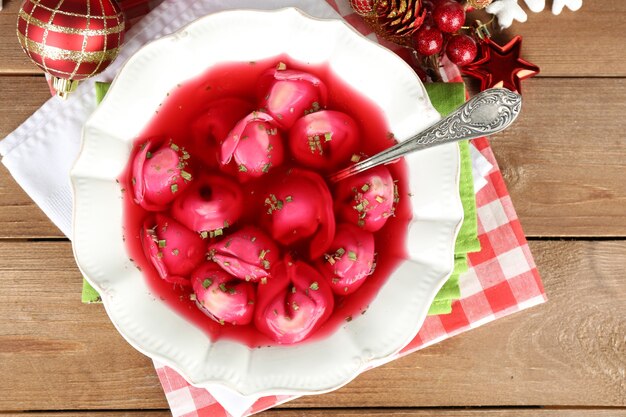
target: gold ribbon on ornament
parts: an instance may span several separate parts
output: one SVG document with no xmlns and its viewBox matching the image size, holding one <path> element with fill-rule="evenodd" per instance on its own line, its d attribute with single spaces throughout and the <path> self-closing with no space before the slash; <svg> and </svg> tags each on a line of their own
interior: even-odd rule
<svg viewBox="0 0 626 417">
<path fill-rule="evenodd" d="M 67 50 L 56 47 L 45 45 L 27 38 L 25 36 L 18 32 L 18 37 L 21 43 L 25 46 L 27 50 L 54 60 L 69 60 L 75 62 L 82 61 L 80 62 L 96 63 L 111 60 L 115 58 L 119 51 L 119 47 L 105 51 L 81 51 Z"/>
<path fill-rule="evenodd" d="M 82 29 L 60 26 L 55 24 L 42 21 L 30 15 L 21 9 L 18 16 L 24 20 L 29 24 L 42 29 L 59 33 L 81 35 L 88 36 L 117 34 L 124 30 L 124 25 L 123 21 L 117 25 L 110 28 L 96 29 Z"/>
</svg>

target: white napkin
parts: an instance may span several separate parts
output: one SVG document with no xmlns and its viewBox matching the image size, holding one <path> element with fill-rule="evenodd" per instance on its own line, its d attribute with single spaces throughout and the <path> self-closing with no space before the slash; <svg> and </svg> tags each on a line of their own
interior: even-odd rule
<svg viewBox="0 0 626 417">
<path fill-rule="evenodd" d="M 232 417 L 242 417 L 246 412 L 260 397 L 258 396 L 244 396 L 232 390 L 222 386 L 217 385 L 208 390 L 210 393 Z"/>
<path fill-rule="evenodd" d="M 472 163 L 472 171 L 474 186 L 474 190 L 477 194 L 482 188 L 488 184 L 486 177 L 491 170 L 492 170 L 493 166 L 480 152 L 474 145 L 470 143 L 470 152 Z"/>
<path fill-rule="evenodd" d="M 72 196 L 69 178 L 69 171 L 79 151 L 82 126 L 96 107 L 94 81 L 111 81 L 125 61 L 145 43 L 173 32 L 182 26 L 204 15 L 223 10 L 247 8 L 256 9 L 273 9 L 294 6 L 313 16 L 321 18 L 337 18 L 341 17 L 323 0 L 268 0 L 261 2 L 253 0 L 166 0 L 133 26 L 126 35 L 126 42 L 118 58 L 99 76 L 83 82 L 66 102 L 53 97 L 13 132 L 0 142 L 0 153 L 3 157 L 2 162 L 24 190 L 62 232 L 67 236 L 71 237 L 72 211 Z M 219 387 L 209 391 L 232 416 L 241 416 L 258 398 L 242 396 L 230 390 Z M 480 182 L 484 182 L 485 164 L 489 164 L 479 152 L 472 152 L 474 167 L 482 167 L 474 178 L 476 190 L 480 189 Z"/>
</svg>

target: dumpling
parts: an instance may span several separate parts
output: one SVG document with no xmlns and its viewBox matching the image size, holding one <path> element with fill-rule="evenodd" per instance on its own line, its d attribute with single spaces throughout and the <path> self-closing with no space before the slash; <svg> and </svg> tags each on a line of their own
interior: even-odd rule
<svg viewBox="0 0 626 417">
<path fill-rule="evenodd" d="M 359 138 L 359 130 L 355 121 L 349 116 L 343 112 L 328 110 L 321 111 L 309 114 L 301 118 L 294 124 L 289 133 L 289 148 L 293 156 L 299 163 L 308 167 L 327 172 L 341 168 L 351 163 L 351 158 L 357 150 Z"/>
<path fill-rule="evenodd" d="M 221 324 L 228 323 L 235 325 L 246 325 L 252 321 L 255 304 L 256 293 L 253 284 L 238 280 L 231 276 L 212 262 L 206 262 L 194 271 L 191 278 L 192 287 L 196 297 L 196 304 L 206 315 Z"/>
<path fill-rule="evenodd" d="M 288 129 L 301 117 L 309 113 L 323 109 L 326 105 L 327 91 L 325 84 L 318 78 L 311 74 L 302 71 L 288 70 L 284 64 L 280 64 L 277 68 L 268 70 L 260 77 L 258 95 L 260 102 L 260 108 L 272 116 L 281 128 Z"/>
<path fill-rule="evenodd" d="M 224 229 L 229 227 L 238 221 L 243 211 L 243 195 L 239 184 L 224 176 L 212 174 L 206 174 L 197 178 L 192 186 L 172 204 L 172 214 L 174 218 L 189 228 L 199 233 L 207 234 L 211 237 L 222 234 Z"/>
<path fill-rule="evenodd" d="M 134 201 L 143 208 L 150 211 L 161 211 L 189 186 L 193 178 L 188 166 L 190 155 L 171 140 L 159 139 L 150 139 L 141 145 L 132 163 L 132 170 L 131 179 Z"/>
<path fill-rule="evenodd" d="M 206 246 L 200 236 L 174 220 L 162 214 L 157 214 L 147 218 L 144 222 L 142 230 L 142 244 L 145 257 L 151 261 L 161 278 L 169 282 L 189 286 L 189 275 L 196 266 L 201 263 L 206 254 Z"/>
<path fill-rule="evenodd" d="M 271 268 L 278 260 L 280 256 L 279 250 L 274 241 L 259 229 L 253 226 L 245 226 L 245 227 L 215 243 L 209 245 L 209 255 L 213 261 L 217 263 L 222 269 L 234 276 L 242 280 L 254 282 L 258 282 L 269 277 Z"/>
<path fill-rule="evenodd" d="M 349 223 L 342 223 L 338 225 L 335 237 L 324 257 L 319 263 L 319 269 L 326 279 L 334 293 L 338 295 L 348 295 L 356 291 L 364 282 L 367 277 L 373 272 L 375 251 L 375 243 L 373 234 Z"/>
<path fill-rule="evenodd" d="M 334 305 L 333 293 L 327 283 L 318 271 L 303 261 L 293 261 L 288 259 L 278 263 L 272 270 L 272 278 L 265 284 L 259 284 L 257 292 L 257 306 L 254 319 L 256 328 L 280 344 L 292 344 L 302 341 L 323 324 L 331 316 Z"/>
<path fill-rule="evenodd" d="M 335 186 L 335 209 L 340 219 L 358 226 L 367 231 L 375 232 L 381 229 L 390 217 L 394 215 L 396 202 L 398 197 L 394 181 L 388 169 L 384 166 L 378 166 L 343 180 Z"/>
<path fill-rule="evenodd" d="M 238 122 L 221 144 L 220 162 L 224 166 L 230 163 L 231 159 L 234 159 L 239 177 L 244 180 L 261 176 L 267 173 L 272 169 L 283 164 L 284 154 L 282 135 L 271 116 L 261 112 L 253 112 Z"/>
<path fill-rule="evenodd" d="M 316 173 L 305 170 L 293 168 L 284 173 L 277 173 L 270 186 L 266 187 L 265 191 L 262 195 L 263 201 L 263 212 L 261 216 L 261 224 L 276 241 L 283 245 L 304 245 L 310 258 L 316 258 L 322 255 L 331 243 L 335 233 L 335 221 L 333 210 L 332 197 L 324 180 Z"/>
</svg>

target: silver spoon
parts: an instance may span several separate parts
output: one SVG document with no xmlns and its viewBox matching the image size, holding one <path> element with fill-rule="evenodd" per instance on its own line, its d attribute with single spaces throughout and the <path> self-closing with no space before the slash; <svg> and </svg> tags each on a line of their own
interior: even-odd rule
<svg viewBox="0 0 626 417">
<path fill-rule="evenodd" d="M 522 101 L 522 96 L 503 88 L 496 88 L 486 90 L 476 95 L 447 116 L 430 127 L 414 136 L 395 145 L 373 156 L 335 173 L 327 178 L 332 182 L 336 182 L 379 165 L 389 163 L 409 153 L 448 143 L 490 135 L 501 131 L 510 126 L 520 113 Z"/>
</svg>

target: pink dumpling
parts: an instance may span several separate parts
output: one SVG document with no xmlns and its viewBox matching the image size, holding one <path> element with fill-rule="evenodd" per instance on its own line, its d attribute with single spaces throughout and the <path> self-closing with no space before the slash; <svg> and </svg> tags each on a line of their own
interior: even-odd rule
<svg viewBox="0 0 626 417">
<path fill-rule="evenodd" d="M 269 277 L 271 268 L 279 259 L 279 250 L 273 240 L 259 229 L 252 226 L 246 226 L 238 231 L 209 246 L 209 255 L 220 267 L 233 276 L 246 281 L 256 282 Z"/>
<path fill-rule="evenodd" d="M 243 196 L 240 186 L 235 182 L 224 176 L 211 174 L 207 174 L 197 178 L 192 186 L 172 204 L 172 214 L 174 218 L 189 228 L 199 233 L 219 231 L 232 225 L 240 218 L 243 210 Z"/>
<path fill-rule="evenodd" d="M 280 65 L 267 71 L 260 77 L 258 95 L 261 109 L 272 115 L 281 128 L 289 129 L 301 117 L 309 113 L 320 110 L 325 107 L 327 98 L 327 90 L 325 84 L 318 78 L 311 74 L 302 71 L 282 69 L 284 64 Z"/>
<path fill-rule="evenodd" d="M 192 123 L 191 132 L 191 141 L 189 150 L 195 159 L 210 167 L 217 167 L 219 161 L 220 145 L 239 120 L 240 120 L 253 110 L 252 104 L 242 99 L 235 97 L 229 97 L 216 100 L 210 103 L 205 111 Z"/>
<path fill-rule="evenodd" d="M 248 325 L 252 320 L 255 307 L 255 300 L 256 296 L 253 284 L 235 279 L 212 262 L 207 262 L 194 270 L 191 279 L 192 287 L 196 297 L 196 304 L 206 315 L 221 324 L 229 323 L 235 325 Z"/>
<path fill-rule="evenodd" d="M 344 221 L 357 225 L 367 231 L 376 232 L 384 226 L 388 218 L 394 215 L 396 202 L 398 198 L 395 184 L 388 169 L 383 166 L 378 166 L 343 180 L 336 185 L 335 194 L 335 209 L 339 217 Z"/>
<path fill-rule="evenodd" d="M 320 264 L 320 270 L 326 279 L 334 293 L 338 295 L 347 295 L 356 291 L 373 271 L 375 250 L 374 238 L 373 234 L 349 223 L 338 224 L 334 240 Z"/>
<path fill-rule="evenodd" d="M 281 134 L 271 115 L 260 112 L 253 112 L 238 122 L 221 144 L 221 152 L 220 161 L 222 165 L 227 165 L 233 158 L 240 178 L 244 180 L 261 176 L 283 163 L 284 152 Z"/>
<path fill-rule="evenodd" d="M 257 306 L 254 319 L 257 329 L 280 344 L 291 344 L 299 342 L 308 337 L 326 321 L 332 313 L 334 306 L 334 300 L 332 292 L 328 284 L 317 270 L 302 261 L 294 261 L 286 260 L 278 263 L 272 270 L 272 279 L 265 284 L 259 284 L 257 295 Z"/>
<path fill-rule="evenodd" d="M 145 209 L 151 211 L 162 211 L 175 198 L 187 188 L 193 179 L 188 167 L 190 155 L 171 140 L 151 139 L 141 145 L 132 162 L 132 169 L 131 180 L 135 202 Z"/>
<path fill-rule="evenodd" d="M 197 265 L 201 263 L 205 256 L 206 250 L 204 242 L 198 235 L 176 221 L 162 214 L 155 214 L 144 221 L 142 232 L 142 245 L 145 256 L 151 261 L 161 278 L 169 282 L 184 285 L 189 285 L 188 276 Z"/>
<path fill-rule="evenodd" d="M 284 245 L 300 244 L 308 240 L 308 250 L 310 258 L 316 258 L 322 255 L 331 243 L 335 233 L 335 217 L 334 219 L 332 197 L 328 188 L 321 176 L 313 172 L 295 168 L 283 173 L 278 173 L 271 184 L 262 196 L 264 205 L 261 220 L 262 224 L 265 228 L 276 241 Z"/>
<path fill-rule="evenodd" d="M 349 164 L 358 147 L 359 137 L 359 131 L 356 122 L 348 115 L 339 111 L 321 110 L 321 111 L 309 114 L 299 119 L 292 127 L 289 134 L 289 148 L 294 158 L 300 163 L 308 167 L 325 171 L 334 170 Z"/>
</svg>

